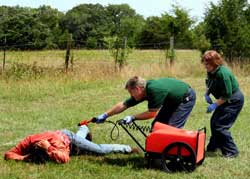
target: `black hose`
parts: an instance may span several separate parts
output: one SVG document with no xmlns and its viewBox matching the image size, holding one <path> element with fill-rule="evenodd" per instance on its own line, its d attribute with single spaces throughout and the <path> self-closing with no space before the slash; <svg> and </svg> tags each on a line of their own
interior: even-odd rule
<svg viewBox="0 0 250 179">
<path fill-rule="evenodd" d="M 104 121 L 112 124 L 113 124 L 113 128 L 111 130 L 110 134 L 110 138 L 113 140 L 117 140 L 119 137 L 119 129 L 117 125 L 119 121 L 114 122 L 110 121 Z M 115 127 L 117 129 L 117 133 L 116 137 L 112 137 L 115 136 L 113 134 Z"/>
<path fill-rule="evenodd" d="M 113 140 L 117 140 L 119 137 L 119 129 L 117 125 L 120 124 L 118 125 L 123 125 L 123 126 L 132 130 L 147 132 L 151 132 L 151 126 L 141 126 L 137 124 L 133 123 L 135 122 L 128 124 L 124 124 L 122 120 L 119 120 L 115 122 L 105 120 L 107 121 L 104 121 L 112 124 L 113 124 L 113 128 L 111 130 L 110 134 L 110 138 Z M 117 129 L 117 134 L 114 138 L 114 133 L 113 135 L 115 128 Z"/>
</svg>

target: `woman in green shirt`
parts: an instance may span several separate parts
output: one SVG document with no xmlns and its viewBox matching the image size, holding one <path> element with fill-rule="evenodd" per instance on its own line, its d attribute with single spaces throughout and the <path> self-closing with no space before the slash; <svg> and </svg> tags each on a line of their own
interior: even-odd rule
<svg viewBox="0 0 250 179">
<path fill-rule="evenodd" d="M 210 124 L 211 130 L 211 135 L 209 143 L 207 147 L 207 151 L 213 152 L 220 148 L 224 157 L 236 157 L 238 154 L 238 150 L 234 142 L 229 130 L 234 123 L 244 104 L 244 97 L 241 91 L 240 91 L 238 83 L 231 71 L 227 67 L 223 65 L 223 60 L 219 53 L 212 50 L 205 52 L 202 58 L 202 62 L 203 62 L 207 71 L 207 78 L 206 83 L 207 89 L 205 95 L 205 99 L 209 105 L 207 109 L 207 113 L 214 112 L 211 118 Z M 214 103 L 209 95 L 212 94 L 216 99 Z"/>
</svg>

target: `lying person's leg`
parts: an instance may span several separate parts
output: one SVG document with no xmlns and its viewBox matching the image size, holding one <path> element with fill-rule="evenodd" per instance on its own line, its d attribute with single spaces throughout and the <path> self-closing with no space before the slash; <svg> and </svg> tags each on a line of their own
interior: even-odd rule
<svg viewBox="0 0 250 179">
<path fill-rule="evenodd" d="M 87 138 L 82 138 L 81 136 L 77 135 L 75 135 L 73 143 L 76 144 L 74 145 L 80 149 L 80 151 L 87 151 L 99 154 L 105 154 L 114 152 L 125 153 L 131 153 L 132 151 L 131 147 L 127 145 L 113 144 L 97 144 L 86 139 Z"/>
<path fill-rule="evenodd" d="M 76 147 L 82 152 L 92 152 L 98 154 L 106 154 L 114 152 L 117 153 L 139 153 L 139 151 L 137 148 L 133 148 L 133 150 L 129 145 L 113 144 L 97 144 L 88 140 L 85 138 L 89 132 L 88 126 L 84 125 L 80 127 L 76 134 L 66 130 L 62 131 L 69 137 L 72 144 Z"/>
</svg>

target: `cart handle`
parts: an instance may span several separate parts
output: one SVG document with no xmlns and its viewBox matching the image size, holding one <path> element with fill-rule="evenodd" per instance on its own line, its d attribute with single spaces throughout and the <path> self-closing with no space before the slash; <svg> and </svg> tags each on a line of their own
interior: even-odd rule
<svg viewBox="0 0 250 179">
<path fill-rule="evenodd" d="M 121 119 L 117 121 L 119 125 L 123 125 L 130 128 L 131 129 L 139 130 L 144 136 L 146 138 L 147 136 L 145 132 L 143 131 L 150 131 L 151 133 L 151 128 L 148 126 L 141 126 L 135 123 L 137 122 L 133 121 L 132 120 L 132 124 L 125 124 L 123 120 L 124 119 Z"/>
<path fill-rule="evenodd" d="M 120 126 L 122 126 L 122 127 L 127 133 L 134 141 L 141 149 L 142 151 L 146 152 L 146 151 L 142 146 L 135 138 L 128 130 L 128 129 L 124 126 L 129 124 L 124 124 L 123 119 L 117 121 Z M 133 121 L 133 124 L 137 127 L 138 131 L 139 129 L 141 133 L 146 137 L 146 134 L 141 130 L 137 124 Z"/>
</svg>

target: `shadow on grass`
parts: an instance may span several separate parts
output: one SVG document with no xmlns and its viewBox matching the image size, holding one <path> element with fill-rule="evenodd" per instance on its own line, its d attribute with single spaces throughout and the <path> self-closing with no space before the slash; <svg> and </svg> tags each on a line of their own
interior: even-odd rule
<svg viewBox="0 0 250 179">
<path fill-rule="evenodd" d="M 108 164 L 110 165 L 114 165 L 122 167 L 125 166 L 130 165 L 133 167 L 131 168 L 138 169 L 145 169 L 146 167 L 146 162 L 144 158 L 145 157 L 139 156 L 130 156 L 132 157 L 122 158 L 113 158 L 105 157 L 103 161 L 103 162 Z"/>
<path fill-rule="evenodd" d="M 143 156 L 139 155 L 138 156 L 126 155 L 122 156 L 122 155 L 117 156 L 110 155 L 106 155 L 108 156 L 85 156 L 84 158 L 90 162 L 93 162 L 99 164 L 97 165 L 101 165 L 106 164 L 120 167 L 131 166 L 131 168 L 139 170 L 142 169 L 146 169 L 146 161 Z"/>
<path fill-rule="evenodd" d="M 134 170 L 146 170 L 144 169 L 162 170 L 162 168 L 160 164 L 160 160 L 154 160 L 150 162 L 152 162 L 150 168 L 148 168 L 147 161 L 142 155 L 118 155 L 120 156 L 114 155 L 109 155 L 105 156 L 95 156 L 97 157 L 92 156 L 88 156 L 84 159 L 87 160 L 90 162 L 96 163 L 101 166 L 106 164 L 109 165 L 121 167 L 128 167 Z"/>
<path fill-rule="evenodd" d="M 219 157 L 220 155 L 218 151 L 212 152 L 208 152 L 208 150 L 205 154 L 205 157 L 216 158 L 214 157 Z"/>
</svg>

